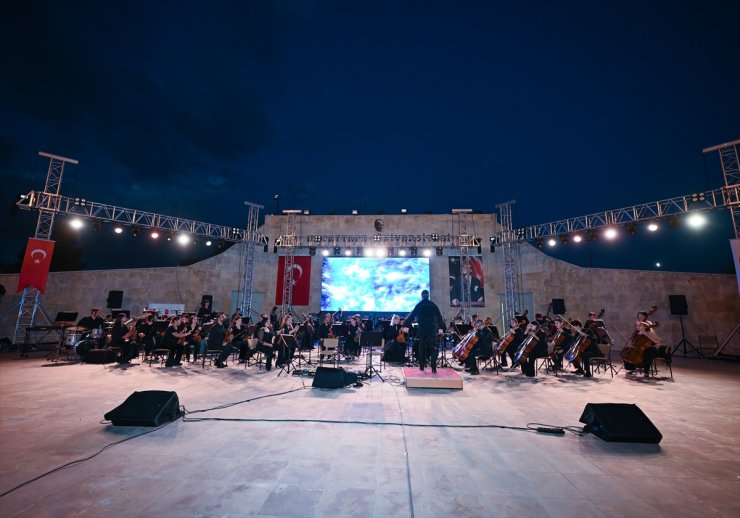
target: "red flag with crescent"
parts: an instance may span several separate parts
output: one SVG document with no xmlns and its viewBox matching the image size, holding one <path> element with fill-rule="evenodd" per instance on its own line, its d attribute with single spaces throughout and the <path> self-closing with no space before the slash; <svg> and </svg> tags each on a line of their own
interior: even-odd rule
<svg viewBox="0 0 740 518">
<path fill-rule="evenodd" d="M 293 282 L 292 305 L 301 306 L 307 306 L 309 302 L 310 286 L 311 256 L 293 256 Z M 285 265 L 286 261 L 284 256 L 278 257 L 278 266 L 275 303 L 279 305 L 283 304 L 283 294 Z"/>
<path fill-rule="evenodd" d="M 35 287 L 44 294 L 46 285 L 55 243 L 54 241 L 29 238 L 18 283 L 17 291 L 20 291 L 29 286 Z"/>
</svg>

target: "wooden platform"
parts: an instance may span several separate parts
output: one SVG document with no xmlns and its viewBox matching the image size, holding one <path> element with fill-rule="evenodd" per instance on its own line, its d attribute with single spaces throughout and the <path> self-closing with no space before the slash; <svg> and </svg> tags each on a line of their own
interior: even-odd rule
<svg viewBox="0 0 740 518">
<path fill-rule="evenodd" d="M 435 375 L 428 366 L 423 372 L 417 367 L 405 367 L 402 369 L 407 388 L 427 388 L 450 389 L 463 389 L 463 378 L 458 372 L 450 368 L 438 368 Z"/>
</svg>

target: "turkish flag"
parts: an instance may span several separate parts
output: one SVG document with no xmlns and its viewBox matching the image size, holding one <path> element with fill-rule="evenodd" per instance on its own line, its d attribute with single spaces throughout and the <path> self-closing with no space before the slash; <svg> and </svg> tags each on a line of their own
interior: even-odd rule
<svg viewBox="0 0 740 518">
<path fill-rule="evenodd" d="M 292 305 L 305 306 L 309 305 L 311 262 L 311 256 L 294 256 L 292 265 L 293 271 L 293 282 Z M 275 303 L 279 305 L 283 304 L 283 286 L 285 267 L 287 260 L 285 256 L 280 256 L 278 262 L 278 266 Z"/>
<path fill-rule="evenodd" d="M 54 241 L 29 238 L 18 283 L 17 291 L 20 291 L 29 286 L 35 287 L 44 294 L 55 243 Z"/>
</svg>

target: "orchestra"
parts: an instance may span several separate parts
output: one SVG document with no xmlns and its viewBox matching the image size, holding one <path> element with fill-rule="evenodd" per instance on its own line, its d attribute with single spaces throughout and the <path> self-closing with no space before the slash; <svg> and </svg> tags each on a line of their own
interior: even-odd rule
<svg viewBox="0 0 740 518">
<path fill-rule="evenodd" d="M 603 354 L 600 345 L 614 343 L 602 318 L 606 310 L 589 311 L 584 321 L 559 315 L 550 318 L 550 306 L 546 314 L 537 313 L 531 323 L 527 317 L 528 310 L 516 315 L 509 323 L 509 331 L 501 337 L 492 318 L 475 315 L 468 325 L 461 311 L 452 319 L 448 331 L 436 306 L 425 317 L 425 334 L 433 337 L 425 347 L 424 359 L 419 356 L 419 323 L 407 324 L 404 318 L 394 314 L 387 320 L 373 321 L 355 313 L 345 321 L 341 311 L 312 314 L 303 313 L 301 322 L 292 313 L 281 314 L 276 305 L 269 314 L 263 314 L 255 327 L 237 309 L 229 320 L 226 314 L 213 312 L 210 299 L 204 298 L 196 311 L 169 318 L 158 316 L 156 310 L 147 310 L 137 317 L 129 318 L 127 313 L 116 314 L 112 322 L 100 316 L 100 309 L 94 308 L 73 327 L 67 323 L 65 344 L 81 362 L 92 349 L 110 349 L 119 363 L 126 364 L 141 353 L 146 360 L 156 348 L 169 349 L 164 367 L 182 367 L 181 357 L 194 362 L 208 350 L 221 351 L 213 365 L 225 369 L 227 356 L 237 351 L 239 363 L 244 363 L 257 351 L 264 355 L 266 371 L 282 366 L 293 359 L 298 349 L 309 350 L 322 345 L 325 338 L 339 338 L 339 358 L 351 362 L 361 355 L 361 336 L 364 331 L 379 331 L 383 339 L 382 359 L 386 362 L 424 365 L 429 361 L 433 374 L 442 363 L 434 353 L 449 351 L 471 375 L 479 375 L 478 359 L 488 359 L 495 369 L 508 368 L 507 372 L 521 371 L 526 377 L 535 377 L 538 358 L 550 358 L 549 369 L 587 378 L 592 377 L 591 359 Z M 657 308 L 653 306 L 650 310 L 638 312 L 630 335 L 620 351 L 628 375 L 640 370 L 649 377 L 654 358 L 663 358 L 670 364 L 671 352 L 656 333 L 657 322 L 649 320 Z M 257 338 L 257 345 L 250 348 L 247 341 Z M 419 315 L 418 310 L 410 314 L 415 321 Z M 566 373 L 566 361 L 572 366 Z"/>
</svg>

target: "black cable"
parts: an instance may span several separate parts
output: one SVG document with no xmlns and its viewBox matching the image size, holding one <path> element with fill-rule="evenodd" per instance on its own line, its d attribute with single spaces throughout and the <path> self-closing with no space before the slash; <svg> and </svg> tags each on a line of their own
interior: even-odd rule
<svg viewBox="0 0 740 518">
<path fill-rule="evenodd" d="M 250 402 L 270 397 L 288 394 L 294 392 L 302 390 L 306 387 L 299 387 L 287 391 L 260 396 L 252 398 L 231 403 L 228 403 L 214 407 L 203 409 L 189 411 L 183 406 L 185 416 L 186 415 L 195 413 L 199 413 L 228 408 L 241 404 Z M 188 421 L 203 420 L 208 418 L 196 418 L 194 419 L 187 419 Z M 187 420 L 184 417 L 183 420 Z"/>
<path fill-rule="evenodd" d="M 82 458 L 71 461 L 44 473 L 26 481 L 0 494 L 0 499 L 14 491 L 54 473 L 64 469 L 89 460 L 99 455 L 104 451 L 114 446 L 122 443 L 159 430 L 175 421 L 173 420 L 163 424 L 158 427 L 148 430 L 136 435 L 129 437 L 107 444 L 94 453 Z"/>
</svg>

